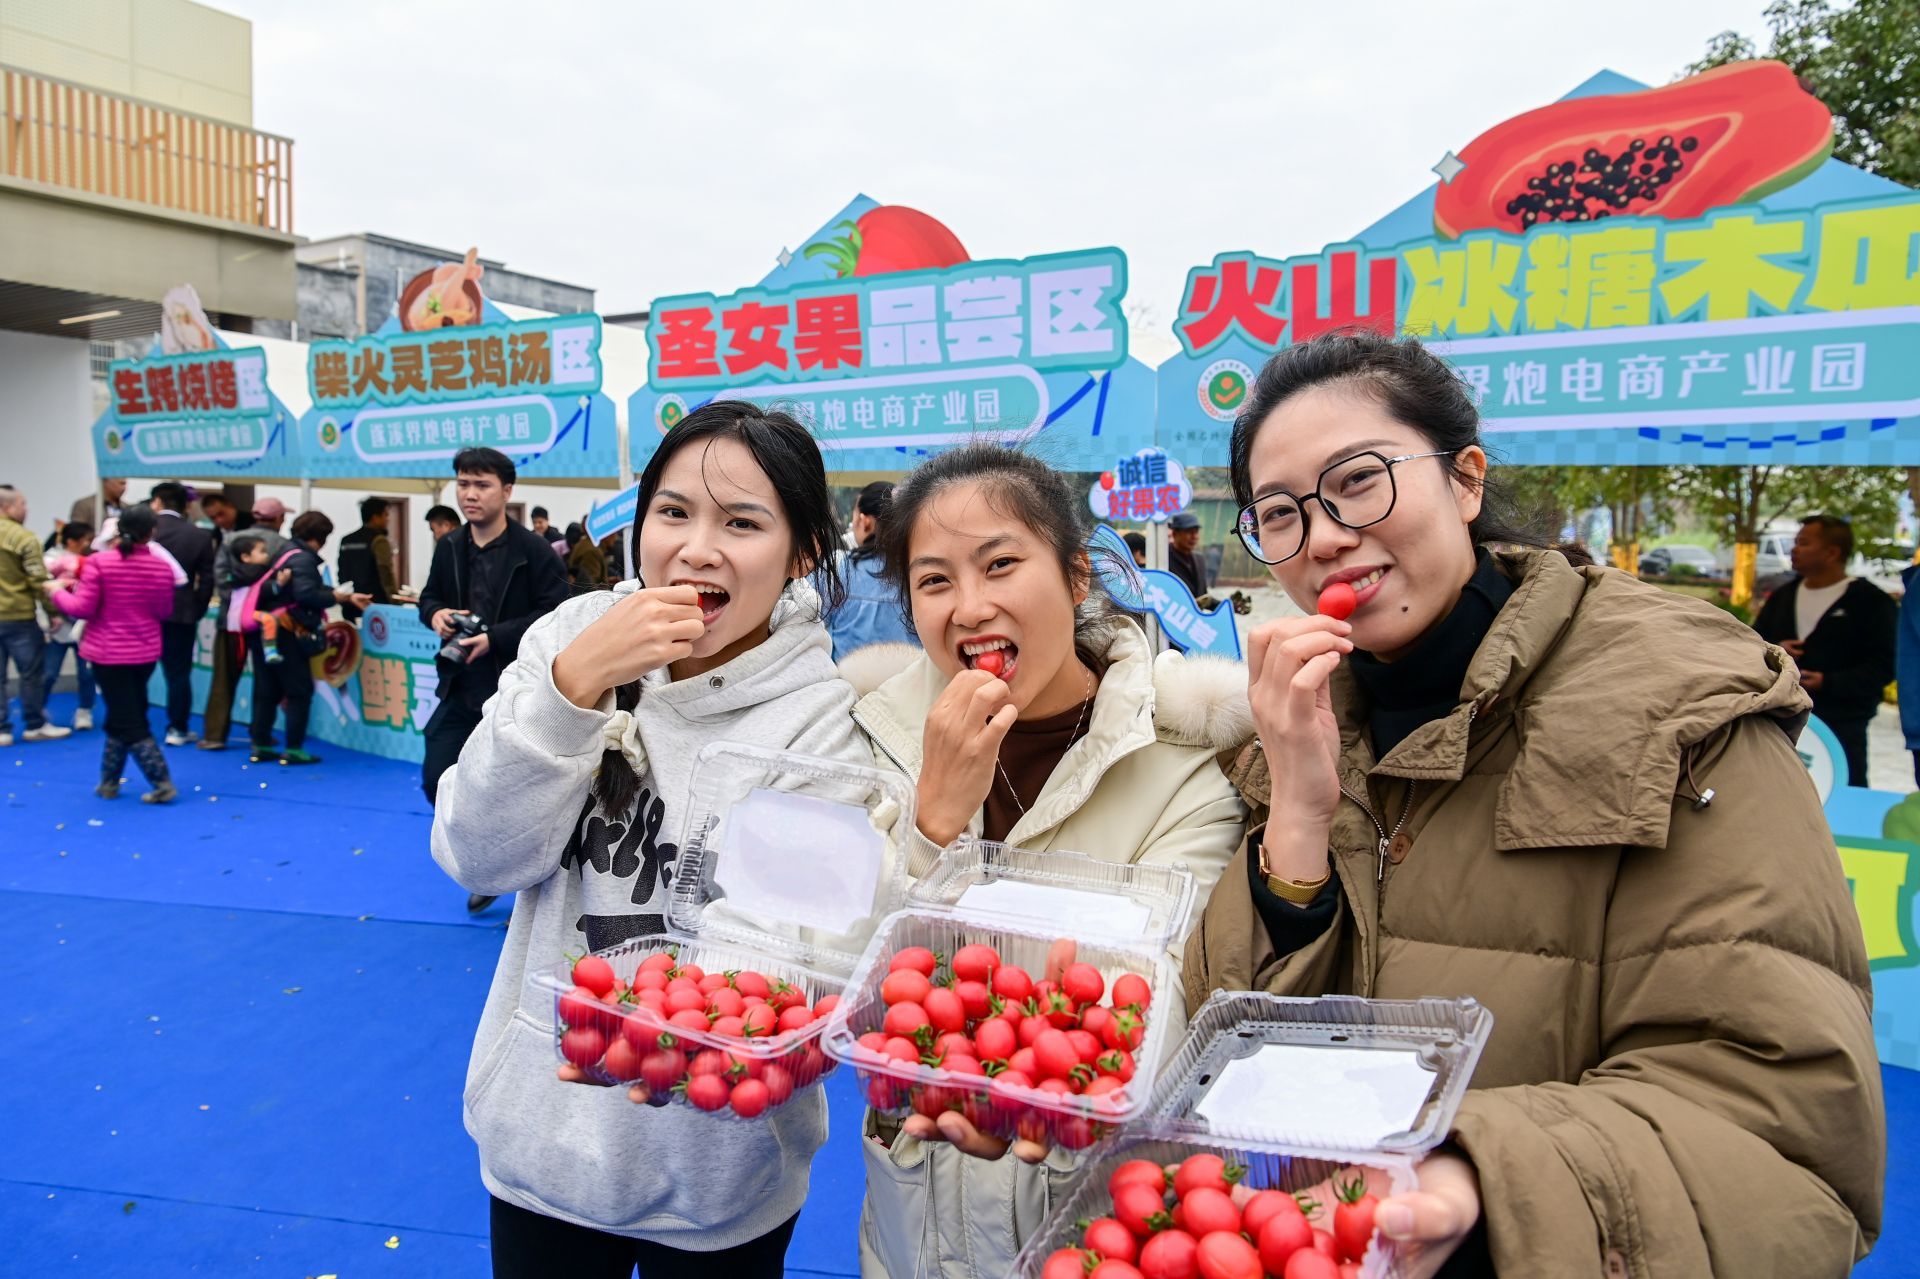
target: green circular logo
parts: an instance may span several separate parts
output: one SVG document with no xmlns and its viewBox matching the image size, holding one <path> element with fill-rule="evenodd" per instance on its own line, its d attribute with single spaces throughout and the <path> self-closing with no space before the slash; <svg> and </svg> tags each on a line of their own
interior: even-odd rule
<svg viewBox="0 0 1920 1279">
<path fill-rule="evenodd" d="M 109 429 L 105 436 L 105 445 L 109 453 L 118 455 L 122 450 L 126 440 L 117 429 Z"/>
<path fill-rule="evenodd" d="M 329 452 L 337 449 L 341 441 L 341 431 L 336 421 L 330 417 L 322 419 L 319 425 L 317 434 L 320 445 Z"/>
<path fill-rule="evenodd" d="M 1252 375 L 1251 369 L 1240 360 L 1225 359 L 1210 365 L 1202 374 L 1199 389 L 1202 408 L 1217 421 L 1232 421 L 1245 401 Z"/>
<path fill-rule="evenodd" d="M 662 397 L 656 404 L 656 420 L 660 431 L 664 434 L 678 424 L 687 414 L 687 408 L 684 400 L 678 394 L 669 394 Z"/>
</svg>

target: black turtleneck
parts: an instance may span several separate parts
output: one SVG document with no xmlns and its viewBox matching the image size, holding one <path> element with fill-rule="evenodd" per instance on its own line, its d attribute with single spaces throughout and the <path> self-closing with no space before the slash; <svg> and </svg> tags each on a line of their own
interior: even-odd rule
<svg viewBox="0 0 1920 1279">
<path fill-rule="evenodd" d="M 1486 549 L 1477 551 L 1476 569 L 1450 613 L 1400 658 L 1389 663 L 1358 649 L 1350 656 L 1352 674 L 1369 702 L 1368 719 L 1375 759 L 1381 758 L 1414 730 L 1455 710 L 1469 664 L 1494 620 L 1515 589 L 1513 584 L 1499 569 Z"/>
<path fill-rule="evenodd" d="M 1451 612 L 1398 660 L 1389 663 L 1356 649 L 1350 657 L 1351 671 L 1369 703 L 1369 723 L 1376 760 L 1416 729 L 1455 710 L 1469 663 L 1514 588 L 1483 547 L 1476 554 L 1476 569 Z M 1333 878 L 1312 904 L 1300 908 L 1271 893 L 1257 868 L 1258 849 L 1247 859 L 1253 899 L 1279 959 L 1291 954 L 1317 939 L 1333 921 L 1339 882 Z"/>
</svg>

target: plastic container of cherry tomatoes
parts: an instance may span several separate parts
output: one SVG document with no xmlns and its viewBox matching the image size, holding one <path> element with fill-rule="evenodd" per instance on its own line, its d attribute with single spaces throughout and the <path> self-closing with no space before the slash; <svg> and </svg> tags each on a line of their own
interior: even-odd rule
<svg viewBox="0 0 1920 1279">
<path fill-rule="evenodd" d="M 1056 1251 L 1082 1245 L 1084 1225 L 1115 1212 L 1109 1182 L 1116 1169 L 1135 1159 L 1174 1166 L 1199 1153 L 1220 1157 L 1246 1188 L 1303 1196 L 1318 1206 L 1307 1222 L 1328 1229 L 1334 1224 L 1337 1185 L 1363 1175 L 1381 1197 L 1415 1188 L 1417 1162 L 1445 1140 L 1492 1027 L 1492 1013 L 1472 999 L 1370 1000 L 1349 996 L 1294 998 L 1251 992 L 1217 992 L 1192 1016 L 1186 1036 L 1162 1069 L 1146 1114 L 1122 1136 L 1091 1153 L 1069 1189 L 1018 1254 L 1014 1274 L 1037 1279 Z M 1376 1234 L 1356 1261 L 1365 1279 L 1393 1279 L 1398 1274 L 1392 1244 Z"/>
<path fill-rule="evenodd" d="M 1182 994 L 1166 947 L 1185 924 L 1195 891 L 1186 868 L 1111 863 L 1068 852 L 1039 852 L 968 838 L 947 849 L 909 895 L 908 906 L 885 919 L 851 981 L 822 1044 L 830 1056 L 855 1066 L 870 1106 L 893 1117 L 958 1109 L 982 1132 L 1008 1138 L 1025 1137 L 1075 1149 L 1085 1148 L 1144 1113 Z M 905 947 L 924 947 L 940 958 L 936 985 L 952 973 L 947 965 L 963 945 L 990 945 L 1005 966 L 1018 966 L 1037 980 L 1046 972 L 1049 955 L 1062 940 L 1074 941 L 1074 960 L 1096 967 L 1107 992 L 1126 973 L 1145 980 L 1150 994 L 1143 1033 L 1130 1054 L 1131 1074 L 1120 1091 L 1099 1095 L 1054 1092 L 946 1069 L 938 1052 L 914 1061 L 878 1054 L 859 1039 L 885 1022 L 887 1007 L 883 992 L 893 956 Z"/>
<path fill-rule="evenodd" d="M 817 1086 L 836 1064 L 820 1047 L 833 1015 L 830 1005 L 804 1026 L 737 1035 L 673 1023 L 668 1011 L 647 1006 L 632 987 L 644 968 L 669 964 L 676 976 L 691 966 L 734 983 L 748 970 L 767 978 L 768 991 L 734 989 L 782 1010 L 795 1004 L 811 1009 L 844 991 L 878 920 L 903 903 L 908 885 L 904 834 L 913 823 L 912 787 L 894 772 L 725 741 L 702 749 L 691 774 L 689 815 L 671 885 L 668 932 L 595 952 L 611 967 L 616 986 L 602 997 L 576 985 L 571 958 L 528 977 L 555 1008 L 555 1054 L 600 1084 L 645 1086 L 649 1104 L 677 1104 L 733 1121 L 756 1121 Z M 695 1077 L 719 1075 L 728 1088 L 724 1097 Z M 750 1079 L 764 1087 L 739 1088 Z"/>
</svg>

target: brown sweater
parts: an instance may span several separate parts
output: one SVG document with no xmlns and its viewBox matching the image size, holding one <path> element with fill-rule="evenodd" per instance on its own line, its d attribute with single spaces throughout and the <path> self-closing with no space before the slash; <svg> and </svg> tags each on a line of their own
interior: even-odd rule
<svg viewBox="0 0 1920 1279">
<path fill-rule="evenodd" d="M 1073 742 L 1085 735 L 1091 715 L 1090 699 L 1047 718 L 1016 721 L 1001 744 L 998 764 L 985 805 L 982 838 L 1000 842 L 1038 798 L 1052 772 Z"/>
</svg>

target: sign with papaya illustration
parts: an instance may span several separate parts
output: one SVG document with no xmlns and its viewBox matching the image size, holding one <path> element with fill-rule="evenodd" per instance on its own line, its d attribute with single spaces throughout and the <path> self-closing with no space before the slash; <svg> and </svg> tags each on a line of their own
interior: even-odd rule
<svg viewBox="0 0 1920 1279">
<path fill-rule="evenodd" d="M 1356 327 L 1426 338 L 1458 368 L 1506 460 L 1518 463 L 1920 462 L 1920 280 L 1908 248 L 1920 231 L 1920 194 L 1831 159 L 1833 115 L 1781 62 L 1734 63 L 1652 90 L 1603 72 L 1562 100 L 1496 124 L 1435 163 L 1436 185 L 1348 242 L 1300 256 L 1231 251 L 1189 272 L 1173 325 L 1183 353 L 1162 367 L 1163 442 L 1202 464 L 1224 464 L 1227 430 L 1255 370 L 1278 349 L 1334 328 Z"/>
<path fill-rule="evenodd" d="M 490 303 L 480 286 L 485 268 L 471 249 L 463 260 L 422 271 L 403 287 L 393 315 L 375 332 L 354 340 L 318 340 L 308 350 L 308 377 L 313 407 L 300 421 L 312 476 L 446 476 L 451 459 L 462 448 L 481 446 L 504 452 L 530 478 L 592 478 L 616 476 L 619 464 L 613 403 L 602 393 L 601 320 L 592 313 L 511 320 Z"/>
<path fill-rule="evenodd" d="M 108 407 L 93 426 L 93 442 L 100 475 L 112 477 L 230 476 L 265 479 L 290 479 L 299 476 L 290 413 L 268 387 L 266 352 L 257 347 L 232 347 L 207 318 L 191 284 L 170 289 L 161 302 L 161 330 L 151 352 L 141 359 L 114 360 L 108 368 Z"/>
<path fill-rule="evenodd" d="M 862 196 L 802 244 L 799 254 L 781 249 L 776 270 L 754 288 L 722 295 L 698 294 L 658 298 L 650 309 L 648 383 L 630 403 L 630 423 L 652 423 L 656 437 L 701 404 L 716 398 L 743 398 L 792 412 L 811 427 L 835 471 L 901 470 L 928 452 L 974 438 L 1019 439 L 1044 430 L 1060 441 L 1056 465 L 1083 439 L 1147 446 L 1152 442 L 1152 374 L 1127 355 L 1126 258 L 1118 249 L 1102 248 L 1019 259 L 974 260 L 957 234 L 927 213 Z M 637 428 L 631 434 L 637 470 L 653 443 Z M 1097 450 L 1103 460 L 1115 452 L 1110 442 Z"/>
</svg>

